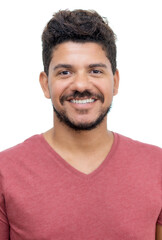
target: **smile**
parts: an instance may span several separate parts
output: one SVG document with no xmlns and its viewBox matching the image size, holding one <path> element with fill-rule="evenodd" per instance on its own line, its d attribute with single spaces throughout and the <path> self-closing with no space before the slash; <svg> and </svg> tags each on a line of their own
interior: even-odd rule
<svg viewBox="0 0 162 240">
<path fill-rule="evenodd" d="M 90 99 L 92 98 L 88 99 L 78 100 L 73 99 L 69 101 L 76 104 L 82 104 L 91 103 L 95 101 L 95 99 Z"/>
</svg>

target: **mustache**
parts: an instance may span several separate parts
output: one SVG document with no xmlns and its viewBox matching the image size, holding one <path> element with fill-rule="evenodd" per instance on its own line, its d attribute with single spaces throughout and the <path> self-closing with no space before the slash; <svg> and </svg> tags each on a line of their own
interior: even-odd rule
<svg viewBox="0 0 162 240">
<path fill-rule="evenodd" d="M 82 92 L 76 91 L 71 94 L 67 95 L 63 95 L 60 99 L 61 104 L 65 103 L 64 102 L 64 101 L 68 101 L 68 99 L 83 98 L 83 97 L 94 98 L 97 100 L 100 100 L 103 104 L 104 100 L 104 96 L 101 94 L 96 94 L 91 92 L 87 90 L 86 90 Z"/>
</svg>

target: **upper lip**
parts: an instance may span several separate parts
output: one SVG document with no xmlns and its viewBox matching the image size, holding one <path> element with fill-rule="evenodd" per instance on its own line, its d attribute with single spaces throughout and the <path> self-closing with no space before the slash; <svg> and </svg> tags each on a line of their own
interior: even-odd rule
<svg viewBox="0 0 162 240">
<path fill-rule="evenodd" d="M 67 101 L 76 100 L 83 100 L 92 99 L 97 100 L 97 98 L 95 97 L 75 97 L 77 98 L 73 97 L 69 97 L 68 96 Z"/>
</svg>

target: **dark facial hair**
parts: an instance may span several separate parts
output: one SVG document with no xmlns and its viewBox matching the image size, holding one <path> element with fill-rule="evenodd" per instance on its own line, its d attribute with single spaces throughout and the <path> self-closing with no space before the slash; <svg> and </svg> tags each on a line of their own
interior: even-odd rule
<svg viewBox="0 0 162 240">
<path fill-rule="evenodd" d="M 107 115 L 111 108 L 111 105 L 105 110 L 101 112 L 98 118 L 94 121 L 90 123 L 81 123 L 77 124 L 73 121 L 69 119 L 64 111 L 60 111 L 60 113 L 54 106 L 53 104 L 54 113 L 55 111 L 56 115 L 56 116 L 58 119 L 69 127 L 76 131 L 91 130 L 95 128 L 101 124 L 105 117 Z M 64 102 L 71 98 L 75 99 L 78 98 L 83 98 L 85 97 L 90 98 L 94 98 L 102 102 L 103 104 L 104 100 L 104 96 L 101 94 L 95 94 L 90 92 L 86 90 L 85 91 L 81 93 L 77 91 L 74 91 L 71 95 L 63 96 L 60 98 L 60 102 L 63 106 Z"/>
</svg>

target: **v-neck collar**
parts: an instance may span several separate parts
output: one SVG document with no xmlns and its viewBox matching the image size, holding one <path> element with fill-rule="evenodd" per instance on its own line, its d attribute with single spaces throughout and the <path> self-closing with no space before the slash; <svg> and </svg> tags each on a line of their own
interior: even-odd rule
<svg viewBox="0 0 162 240">
<path fill-rule="evenodd" d="M 83 172 L 80 171 L 71 165 L 58 154 L 46 140 L 43 135 L 43 133 L 39 135 L 42 143 L 46 149 L 51 155 L 54 158 L 64 167 L 69 171 L 74 174 L 78 176 L 79 177 L 83 178 L 88 179 L 96 175 L 104 168 L 107 163 L 111 158 L 112 157 L 118 141 L 118 134 L 113 132 L 114 138 L 113 143 L 109 152 L 106 157 L 96 169 L 91 172 L 87 174 Z"/>
</svg>

